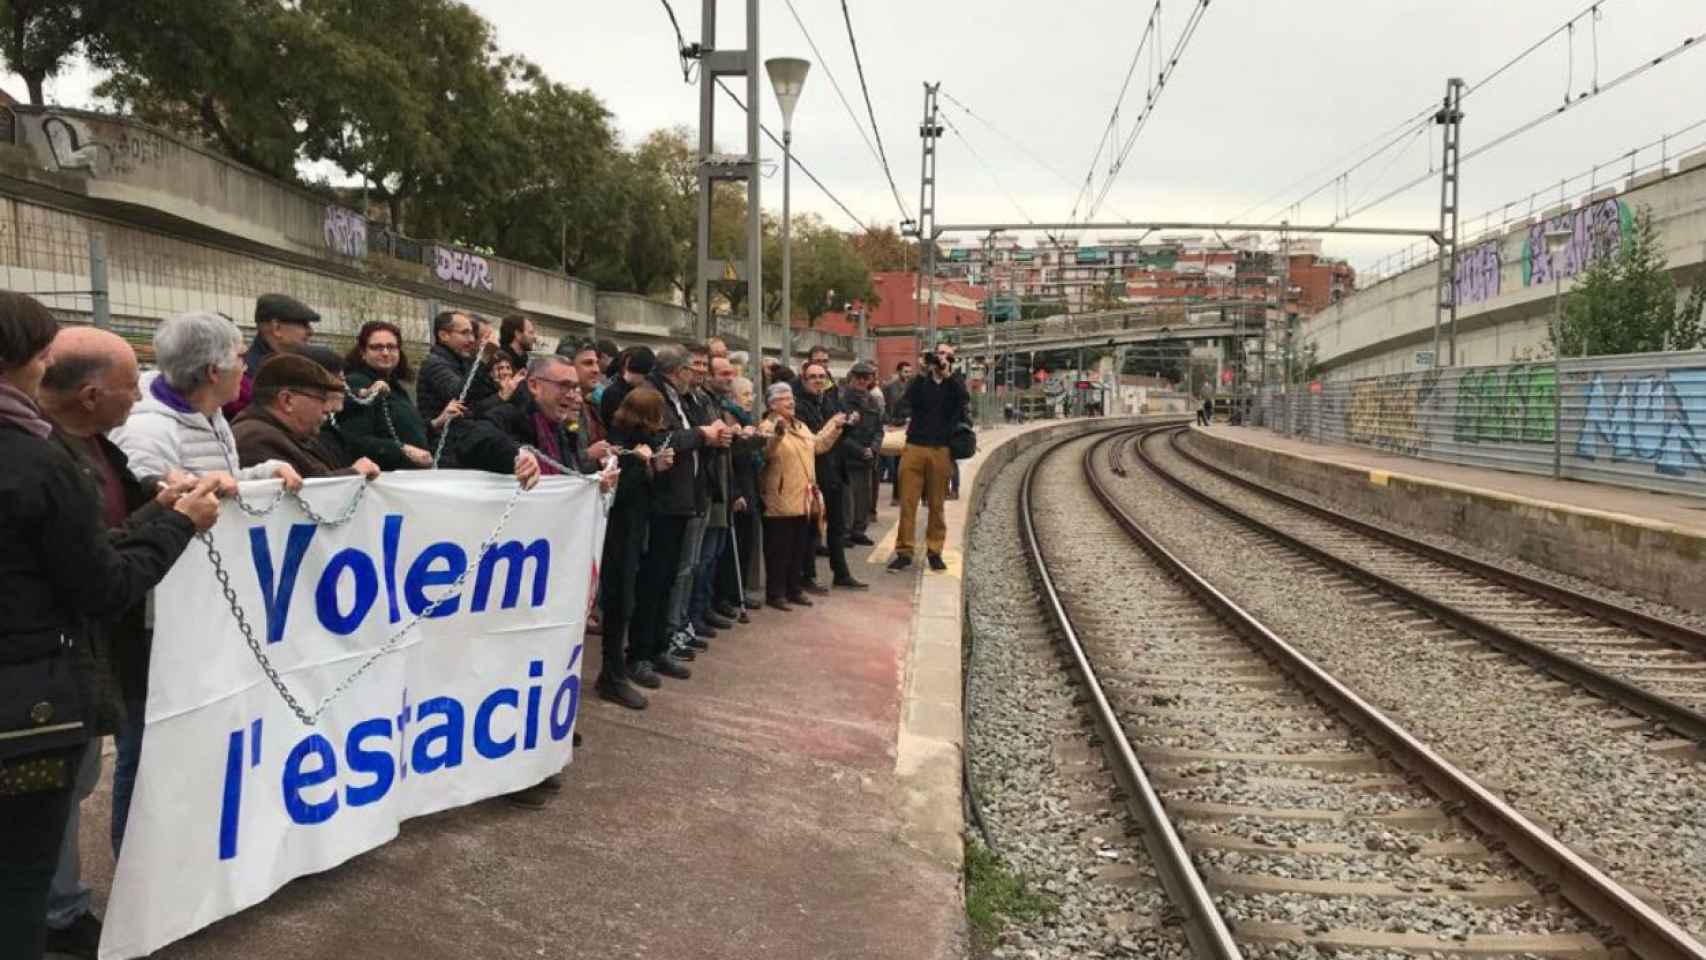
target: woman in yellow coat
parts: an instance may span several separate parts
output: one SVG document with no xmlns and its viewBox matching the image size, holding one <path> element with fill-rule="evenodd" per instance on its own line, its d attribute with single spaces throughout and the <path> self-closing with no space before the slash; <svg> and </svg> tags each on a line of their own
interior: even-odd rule
<svg viewBox="0 0 1706 960">
<path fill-rule="evenodd" d="M 795 400 L 791 387 L 785 382 L 773 384 L 766 393 L 769 412 L 758 426 L 758 434 L 766 439 L 765 462 L 759 490 L 765 506 L 764 539 L 767 605 L 778 610 L 790 610 L 790 604 L 810 606 L 812 602 L 804 596 L 803 563 L 811 546 L 810 529 L 823 518 L 824 503 L 816 481 L 815 456 L 832 448 L 839 438 L 846 416 L 838 413 L 828 419 L 821 430 L 814 434 L 795 414 Z"/>
</svg>

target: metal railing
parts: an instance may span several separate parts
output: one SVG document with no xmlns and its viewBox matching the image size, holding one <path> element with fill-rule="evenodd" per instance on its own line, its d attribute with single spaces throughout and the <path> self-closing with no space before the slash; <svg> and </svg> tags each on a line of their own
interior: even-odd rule
<svg viewBox="0 0 1706 960">
<path fill-rule="evenodd" d="M 1565 359 L 1555 366 L 1550 362 L 1460 367 L 1322 384 L 1319 392 L 1297 386 L 1263 395 L 1258 422 L 1286 435 L 1359 446 L 1424 459 L 1706 497 L 1706 351 Z"/>
</svg>

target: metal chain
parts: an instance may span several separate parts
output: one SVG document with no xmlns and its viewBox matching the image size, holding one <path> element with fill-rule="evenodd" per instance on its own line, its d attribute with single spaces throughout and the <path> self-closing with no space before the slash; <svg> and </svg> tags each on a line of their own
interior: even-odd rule
<svg viewBox="0 0 1706 960">
<path fill-rule="evenodd" d="M 477 354 L 463 383 L 456 402 L 463 403 L 479 370 L 487 362 L 483 350 Z M 455 422 L 454 418 L 446 421 L 432 458 L 431 469 L 438 469 L 446 441 Z"/>
<path fill-rule="evenodd" d="M 404 637 L 448 600 L 458 596 L 470 572 L 480 565 L 508 522 L 524 490 L 518 484 L 492 531 L 482 543 L 474 560 L 466 566 L 444 595 L 425 606 L 374 650 L 372 654 L 328 695 L 312 713 L 306 710 L 290 690 L 262 648 L 230 582 L 230 578 L 210 533 L 204 532 L 197 535 L 204 545 L 225 599 L 236 623 L 256 661 L 273 687 L 295 716 L 306 726 L 316 726 L 323 713 L 381 658 L 395 649 Z"/>
<path fill-rule="evenodd" d="M 387 402 L 390 391 L 388 384 L 382 380 L 376 380 L 365 396 L 351 391 L 346 394 L 346 399 L 360 406 L 369 406 L 378 403 L 385 426 L 392 440 L 400 444 L 403 442 L 396 428 Z"/>
<path fill-rule="evenodd" d="M 240 491 L 232 497 L 239 508 L 251 517 L 264 518 L 274 512 L 288 495 L 298 506 L 302 513 L 317 524 L 333 527 L 343 526 L 352 518 L 367 489 L 365 480 L 358 489 L 338 519 L 332 520 L 323 516 L 297 491 L 288 491 L 282 486 L 265 507 L 253 507 L 243 499 Z M 220 443 L 231 477 L 236 478 L 238 470 L 232 463 L 231 452 Z"/>
</svg>

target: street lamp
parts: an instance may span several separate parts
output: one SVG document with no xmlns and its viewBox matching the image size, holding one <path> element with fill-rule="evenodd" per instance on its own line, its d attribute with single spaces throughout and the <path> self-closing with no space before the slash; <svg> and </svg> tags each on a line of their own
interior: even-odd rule
<svg viewBox="0 0 1706 960">
<path fill-rule="evenodd" d="M 1554 452 L 1553 479 L 1561 479 L 1561 412 L 1563 388 L 1560 367 L 1562 348 L 1561 273 L 1560 266 L 1561 256 L 1572 240 L 1573 232 L 1561 220 L 1558 225 L 1545 230 L 1544 236 L 1549 258 L 1549 266 L 1553 276 L 1555 289 L 1552 325 L 1552 338 L 1554 342 L 1553 372 L 1554 386 L 1553 412 L 1554 416 Z"/>
<path fill-rule="evenodd" d="M 782 305 L 783 310 L 781 340 L 782 361 L 785 366 L 792 367 L 791 304 L 791 232 L 790 228 L 791 122 L 793 113 L 811 65 L 809 61 L 797 58 L 771 58 L 765 65 L 783 117 L 783 135 L 784 161 L 782 239 L 783 248 Z"/>
</svg>

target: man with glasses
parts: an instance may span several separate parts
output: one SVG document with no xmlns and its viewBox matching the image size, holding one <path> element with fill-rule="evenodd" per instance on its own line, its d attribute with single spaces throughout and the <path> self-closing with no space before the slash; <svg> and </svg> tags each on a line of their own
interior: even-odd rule
<svg viewBox="0 0 1706 960">
<path fill-rule="evenodd" d="M 378 477 L 381 469 L 365 456 L 344 467 L 329 461 L 323 448 L 315 442 L 328 413 L 341 404 L 344 383 L 314 360 L 295 353 L 283 353 L 266 360 L 254 378 L 253 402 L 232 423 L 239 461 L 244 466 L 275 460 L 289 464 L 304 478 L 359 475 L 371 480 Z"/>
<path fill-rule="evenodd" d="M 916 540 L 916 513 L 921 496 L 928 502 L 927 541 L 928 561 L 932 571 L 947 569 L 941 554 L 946 538 L 944 502 L 954 462 L 947 446 L 954 429 L 966 419 L 970 398 L 965 384 L 953 371 L 954 355 L 951 347 L 940 343 L 935 351 L 920 356 L 926 371 L 912 380 L 903 399 L 910 416 L 900 467 L 901 512 L 894 557 L 888 567 L 894 572 L 911 566 Z"/>
<path fill-rule="evenodd" d="M 499 348 L 494 334 L 484 341 L 478 337 L 473 319 L 462 311 L 443 311 L 434 318 L 433 327 L 435 342 L 421 366 L 417 381 L 417 406 L 427 423 L 444 422 L 443 428 L 433 428 L 430 439 L 438 446 L 442 432 L 452 434 L 443 445 L 445 466 L 455 465 L 462 432 L 458 418 L 483 412 L 489 400 L 498 396 L 498 386 L 489 374 L 489 360 Z M 464 383 L 468 383 L 468 394 L 459 402 Z M 439 416 L 448 412 L 449 418 L 441 421 Z M 468 379 L 477 362 L 471 384 Z"/>
</svg>

